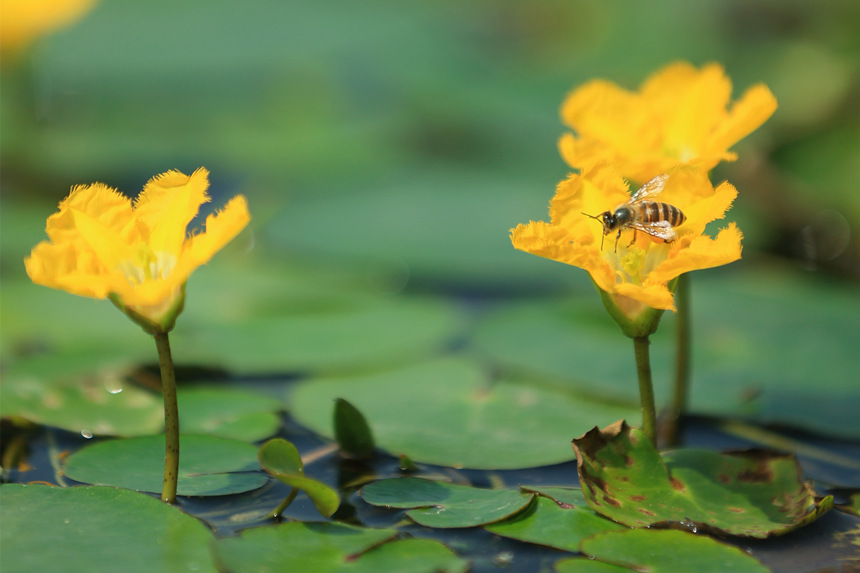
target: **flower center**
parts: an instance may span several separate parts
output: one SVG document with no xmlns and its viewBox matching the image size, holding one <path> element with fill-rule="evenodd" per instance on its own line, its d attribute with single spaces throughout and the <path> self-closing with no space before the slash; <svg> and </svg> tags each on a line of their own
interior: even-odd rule
<svg viewBox="0 0 860 573">
<path fill-rule="evenodd" d="M 176 256 L 168 252 L 154 253 L 146 243 L 139 243 L 136 247 L 132 259 L 124 261 L 120 264 L 120 270 L 132 285 L 137 285 L 146 281 L 164 279 L 172 272 L 176 264 Z"/>
</svg>

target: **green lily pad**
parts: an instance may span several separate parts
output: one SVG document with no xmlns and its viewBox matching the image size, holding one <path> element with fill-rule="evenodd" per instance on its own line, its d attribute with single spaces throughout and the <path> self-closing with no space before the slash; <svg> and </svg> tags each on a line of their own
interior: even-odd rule
<svg viewBox="0 0 860 573">
<path fill-rule="evenodd" d="M 50 358 L 38 357 L 15 363 L 4 374 L 4 380 L 0 388 L 0 416 L 19 416 L 33 422 L 91 436 L 133 436 L 154 434 L 163 430 L 164 422 L 163 404 L 160 395 L 140 388 L 124 381 L 125 369 L 104 367 L 96 371 L 75 371 L 64 356 Z"/>
<path fill-rule="evenodd" d="M 667 453 L 663 459 L 643 433 L 620 422 L 601 431 L 595 428 L 574 441 L 580 479 L 587 502 L 599 513 L 630 527 L 643 527 L 655 524 L 707 530 L 741 536 L 763 538 L 786 533 L 813 521 L 833 506 L 833 495 L 818 499 L 809 483 L 800 481 L 800 469 L 793 455 L 757 450 L 721 454 L 700 449 L 682 449 Z"/>
<path fill-rule="evenodd" d="M 264 232 L 271 242 L 337 260 L 393 261 L 407 266 L 412 281 L 430 278 L 471 285 L 489 282 L 524 285 L 539 283 L 559 284 L 570 273 L 560 265 L 553 267 L 514 251 L 505 233 L 524 217 L 537 218 L 545 214 L 545 202 L 538 202 L 522 189 L 535 186 L 533 181 L 515 181 L 507 174 L 503 177 L 478 171 L 457 169 L 444 172 L 434 169 L 418 174 L 413 172 L 381 182 L 373 181 L 368 188 L 356 189 L 332 202 L 330 196 L 319 194 L 297 197 Z M 362 221 L 361 232 L 355 232 L 355 221 Z M 444 232 L 440 232 L 440 220 L 445 222 Z"/>
<path fill-rule="evenodd" d="M 303 523 L 293 522 L 271 527 L 260 527 L 243 531 L 239 536 L 216 540 L 215 549 L 219 562 L 228 570 L 246 573 L 274 571 L 300 571 L 304 573 L 365 572 L 393 573 L 404 571 L 429 573 L 438 571 L 456 573 L 467 570 L 466 562 L 458 558 L 449 550 L 437 542 L 413 539 L 393 541 L 399 533 L 393 529 L 376 529 L 362 528 L 336 523 Z"/>
<path fill-rule="evenodd" d="M 177 494 L 189 496 L 214 496 L 245 492 L 258 488 L 266 483 L 267 477 L 258 471 L 257 448 L 245 442 L 203 435 L 181 435 L 179 474 Z M 110 485 L 141 491 L 157 493 L 162 491 L 164 471 L 164 436 L 146 436 L 133 438 L 110 440 L 90 445 L 70 455 L 65 462 L 64 472 L 69 478 L 86 483 L 101 485 Z"/>
<path fill-rule="evenodd" d="M 337 510 L 340 502 L 338 494 L 335 490 L 318 481 L 304 476 L 304 467 L 298 451 L 292 443 L 280 438 L 276 438 L 266 442 L 260 449 L 258 453 L 259 464 L 265 471 L 283 483 L 293 488 L 303 491 L 308 497 L 322 516 L 329 517 Z"/>
<path fill-rule="evenodd" d="M 789 423 L 838 436 L 860 437 L 860 416 L 854 415 L 860 394 L 854 382 L 860 366 L 860 355 L 853 351 L 860 314 L 860 301 L 854 291 L 812 284 L 791 273 L 772 269 L 742 274 L 713 271 L 692 282 L 693 366 L 689 411 L 711 415 L 742 416 L 765 422 Z M 500 306 L 481 318 L 472 342 L 476 350 L 507 369 L 557 381 L 558 385 L 578 388 L 596 396 L 633 404 L 639 399 L 632 344 L 607 317 L 595 293 L 574 293 L 567 297 Z M 670 400 L 674 358 L 674 315 L 666 313 L 650 347 L 657 406 Z"/>
<path fill-rule="evenodd" d="M 466 573 L 470 568 L 469 561 L 459 557 L 450 549 L 438 541 L 427 539 L 408 538 L 391 541 L 369 551 L 347 566 L 338 570 L 350 573 L 400 573 L 406 571 L 410 573 Z"/>
<path fill-rule="evenodd" d="M 183 433 L 194 434 L 203 434 L 235 439 L 250 442 L 255 442 L 275 434 L 280 426 L 280 419 L 276 412 L 283 407 L 278 400 L 257 393 L 236 389 L 217 387 L 195 387 L 178 390 L 180 418 L 180 426 Z"/>
<path fill-rule="evenodd" d="M 626 571 L 648 571 L 652 573 L 672 573 L 680 571 L 695 571 L 699 573 L 721 573 L 735 571 L 746 573 L 766 573 L 770 570 L 739 548 L 723 544 L 707 536 L 672 530 L 635 529 L 600 533 L 581 541 L 580 549 L 589 558 L 571 558 L 558 561 L 555 565 L 556 573 L 614 573 Z"/>
<path fill-rule="evenodd" d="M 433 481 L 420 478 L 407 477 L 377 481 L 362 488 L 361 497 L 369 504 L 394 508 L 413 508 L 405 513 L 416 522 L 427 527 L 446 528 L 473 527 L 497 522 L 519 512 L 532 501 L 533 494 L 525 494 L 517 491 L 496 489 L 491 490 Z"/>
<path fill-rule="evenodd" d="M 6 484 L 0 487 L 0 546 L 0 569 L 5 573 L 25 573 L 61 570 L 68 573 L 85 573 L 120 570 L 130 573 L 149 573 L 153 571 L 218 572 L 210 551 L 213 536 L 203 523 L 187 514 L 150 496 L 123 489 L 86 486 L 64 488 L 35 485 Z"/>
<path fill-rule="evenodd" d="M 335 400 L 334 419 L 334 434 L 343 454 L 356 457 L 369 457 L 375 449 L 375 442 L 370 428 L 365 418 L 357 408 L 341 397 Z"/>
<path fill-rule="evenodd" d="M 532 491 L 538 494 L 532 507 L 524 512 L 506 520 L 485 527 L 488 531 L 501 536 L 578 553 L 580 541 L 599 532 L 625 529 L 621 526 L 595 513 L 587 504 L 580 489 L 554 487 L 550 488 L 531 488 L 523 487 L 524 491 Z"/>
<path fill-rule="evenodd" d="M 175 355 L 184 360 L 225 367 L 233 371 L 246 373 L 298 371 L 332 371 L 372 365 L 394 364 L 429 355 L 444 348 L 462 329 L 462 319 L 453 305 L 435 299 L 355 298 L 344 298 L 342 305 L 286 314 L 275 314 L 232 321 L 209 324 L 204 328 L 190 329 L 179 324 L 171 339 Z"/>
<path fill-rule="evenodd" d="M 311 379 L 296 385 L 288 397 L 288 404 L 295 419 L 323 436 L 332 437 L 330 406 L 336 398 L 346 399 L 362 412 L 371 426 L 378 446 L 396 455 L 404 454 L 418 462 L 483 469 L 506 469 L 541 466 L 569 461 L 574 457 L 567 445 L 572 437 L 592 426 L 596 418 L 610 424 L 621 415 L 637 417 L 639 409 L 591 400 L 587 397 L 506 379 L 491 382 L 480 362 L 457 358 L 446 358 L 401 369 L 361 375 L 324 379 Z"/>
</svg>

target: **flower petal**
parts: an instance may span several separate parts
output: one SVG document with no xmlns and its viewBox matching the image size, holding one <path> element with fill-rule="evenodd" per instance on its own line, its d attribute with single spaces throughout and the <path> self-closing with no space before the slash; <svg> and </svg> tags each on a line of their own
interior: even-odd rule
<svg viewBox="0 0 860 573">
<path fill-rule="evenodd" d="M 205 232 L 195 235 L 188 239 L 179 258 L 174 274 L 178 277 L 187 277 L 194 269 L 210 260 L 214 254 L 222 248 L 234 238 L 246 227 L 250 220 L 250 216 L 246 198 L 241 195 L 237 195 L 228 202 L 224 209 L 207 217 L 205 228 Z"/>
<path fill-rule="evenodd" d="M 135 215 L 150 231 L 148 243 L 153 252 L 159 253 L 164 252 L 178 254 L 186 237 L 188 225 L 197 214 L 200 205 L 210 200 L 206 192 L 209 186 L 208 171 L 204 168 L 199 168 L 189 177 L 178 171 L 169 171 L 152 178 L 146 185 L 134 204 Z"/>
<path fill-rule="evenodd" d="M 742 234 L 735 223 L 730 223 L 727 227 L 721 230 L 715 239 L 702 235 L 696 237 L 691 240 L 687 248 L 680 248 L 650 272 L 646 282 L 650 284 L 665 284 L 684 273 L 696 270 L 700 270 L 725 265 L 740 259 L 742 251 Z"/>
<path fill-rule="evenodd" d="M 732 107 L 725 120 L 715 130 L 710 143 L 710 152 L 721 149 L 727 149 L 763 124 L 777 110 L 777 101 L 771 91 L 762 83 L 747 90 L 740 99 Z"/>
</svg>

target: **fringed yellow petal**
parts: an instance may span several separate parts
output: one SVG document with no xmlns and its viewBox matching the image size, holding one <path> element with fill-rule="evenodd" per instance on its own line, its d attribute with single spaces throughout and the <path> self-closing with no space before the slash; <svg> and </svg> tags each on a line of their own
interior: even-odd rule
<svg viewBox="0 0 860 573">
<path fill-rule="evenodd" d="M 122 262 L 130 256 L 129 245 L 123 241 L 122 235 L 108 225 L 84 212 L 72 208 L 71 213 L 76 229 L 90 251 L 94 253 L 103 266 L 108 269 L 118 268 Z"/>
<path fill-rule="evenodd" d="M 655 268 L 650 274 L 649 280 L 658 283 L 667 283 L 676 277 L 687 272 L 725 265 L 740 259 L 742 251 L 742 233 L 734 223 L 730 223 L 726 228 L 721 230 L 715 239 L 702 235 L 695 237 L 689 244 L 688 248 L 680 249 Z"/>
<path fill-rule="evenodd" d="M 243 230 L 251 220 L 245 196 L 238 195 L 229 201 L 223 210 L 207 217 L 204 233 L 195 235 L 186 242 L 174 272 L 178 276 L 186 276 L 197 267 L 208 262 L 215 253 L 221 249 Z"/>
<path fill-rule="evenodd" d="M 90 185 L 73 187 L 69 195 L 59 204 L 59 211 L 48 218 L 45 230 L 52 242 L 60 243 L 77 239 L 80 235 L 75 222 L 73 212 L 83 213 L 104 225 L 120 236 L 124 242 L 135 240 L 137 231 L 133 219 L 133 211 L 131 201 L 116 190 L 100 182 Z"/>
<path fill-rule="evenodd" d="M 714 153 L 721 149 L 727 149 L 762 125 L 777 109 L 777 101 L 771 91 L 762 83 L 747 90 L 740 99 L 732 107 L 725 120 L 714 131 L 710 144 L 710 152 Z"/>
<path fill-rule="evenodd" d="M 698 235 L 703 233 L 707 224 L 713 221 L 724 218 L 726 213 L 730 208 L 737 195 L 737 190 L 727 182 L 723 182 L 709 195 L 690 205 L 686 206 L 684 210 L 687 220 L 683 226 L 683 231 Z"/>
<path fill-rule="evenodd" d="M 562 106 L 561 112 L 564 122 L 574 130 L 559 140 L 559 149 L 565 161 L 577 170 L 590 163 L 602 161 L 616 165 L 627 178 L 640 184 L 658 174 L 669 172 L 680 166 L 694 166 L 699 169 L 710 170 L 720 162 L 734 160 L 737 156 L 728 148 L 759 126 L 775 110 L 776 102 L 764 86 L 753 87 L 728 111 L 732 86 L 722 67 L 714 62 L 699 69 L 686 62 L 676 62 L 659 70 L 645 81 L 638 92 L 630 92 L 604 80 L 594 80 L 571 92 Z"/>
<path fill-rule="evenodd" d="M 642 285 L 636 285 L 629 283 L 622 283 L 615 285 L 613 289 L 607 292 L 623 296 L 641 303 L 651 308 L 675 311 L 674 299 L 673 295 L 669 290 L 666 283 L 657 283 L 655 282 Z"/>
<path fill-rule="evenodd" d="M 200 168 L 189 177 L 178 171 L 170 171 L 153 178 L 148 182 L 134 204 L 136 218 L 150 229 L 149 246 L 156 253 L 164 252 L 178 254 L 186 236 L 188 225 L 198 212 L 200 205 L 210 200 L 206 192 L 209 186 L 207 169 Z"/>
</svg>

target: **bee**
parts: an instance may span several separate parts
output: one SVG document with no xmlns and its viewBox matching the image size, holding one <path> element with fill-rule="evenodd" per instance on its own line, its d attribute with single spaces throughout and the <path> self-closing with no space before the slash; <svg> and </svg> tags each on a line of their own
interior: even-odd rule
<svg viewBox="0 0 860 573">
<path fill-rule="evenodd" d="M 603 237 L 601 241 L 601 251 L 603 247 L 603 238 L 611 232 L 617 229 L 615 245 L 615 252 L 617 252 L 617 244 L 623 230 L 630 229 L 634 231 L 633 238 L 628 247 L 635 242 L 636 232 L 640 231 L 661 239 L 668 244 L 678 238 L 673 227 L 681 225 L 687 218 L 680 209 L 667 203 L 647 200 L 659 194 L 664 188 L 668 175 L 664 174 L 655 177 L 644 184 L 628 201 L 617 207 L 613 212 L 607 211 L 597 216 L 581 213 L 601 222 L 603 226 Z"/>
</svg>

